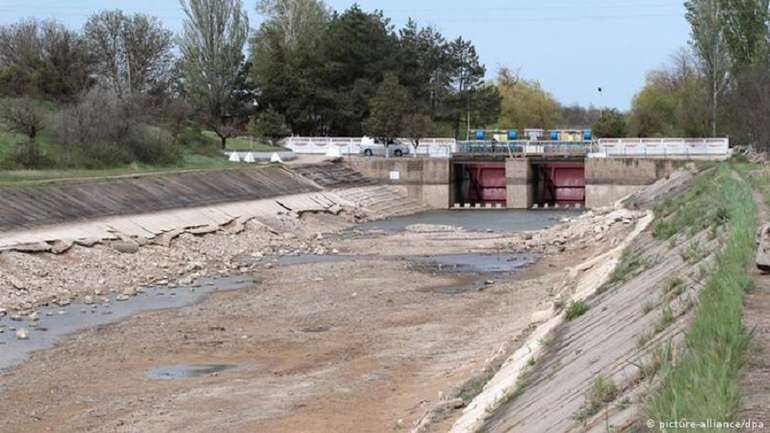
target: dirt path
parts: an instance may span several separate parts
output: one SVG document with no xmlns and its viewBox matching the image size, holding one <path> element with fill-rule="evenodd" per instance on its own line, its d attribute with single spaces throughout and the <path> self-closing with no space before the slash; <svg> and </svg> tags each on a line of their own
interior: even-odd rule
<svg viewBox="0 0 770 433">
<path fill-rule="evenodd" d="M 770 426 L 770 275 L 763 274 L 752 264 L 749 272 L 753 282 L 753 288 L 745 298 L 745 325 L 749 330 L 753 330 L 753 345 L 750 351 L 743 384 L 743 409 L 737 418 L 741 420 L 748 419 L 761 422 L 766 426 Z M 764 197 L 760 192 L 755 190 L 753 194 L 758 209 L 759 221 L 760 225 L 770 222 L 770 212 Z"/>
<path fill-rule="evenodd" d="M 200 304 L 176 310 L 141 314 L 119 323 L 79 333 L 50 350 L 36 353 L 28 363 L 0 376 L 0 433 L 74 432 L 265 432 L 288 433 L 313 432 L 390 432 L 399 426 L 405 430 L 441 398 L 479 373 L 502 342 L 510 341 L 528 327 L 529 317 L 569 265 L 578 263 L 595 252 L 587 248 L 547 257 L 513 280 L 499 281 L 485 290 L 448 292 L 441 289 L 467 284 L 471 276 L 418 268 L 403 260 L 356 260 L 263 268 L 256 276 L 262 282 L 248 290 L 217 294 Z M 225 371 L 185 380 L 158 380 L 148 377 L 150 369 L 179 364 L 219 364 L 233 367 Z M 479 234 L 479 239 L 447 239 L 442 251 L 460 253 L 484 241 L 486 234 Z M 372 239 L 387 246 L 380 253 L 393 255 L 388 239 Z M 422 254 L 432 254 L 440 240 L 427 245 Z"/>
</svg>

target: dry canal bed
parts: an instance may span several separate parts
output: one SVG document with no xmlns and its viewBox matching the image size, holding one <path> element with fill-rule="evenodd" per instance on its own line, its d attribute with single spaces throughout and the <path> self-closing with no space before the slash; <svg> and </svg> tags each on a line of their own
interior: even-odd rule
<svg viewBox="0 0 770 433">
<path fill-rule="evenodd" d="M 92 313 L 93 307 L 75 306 L 61 316 L 43 313 L 39 327 L 50 326 L 47 331 L 33 331 L 28 341 L 10 341 L 5 332 L 0 351 L 21 344 L 37 350 L 27 361 L 0 374 L 0 432 L 245 432 L 389 432 L 416 422 L 443 397 L 453 395 L 464 383 L 483 372 L 489 357 L 528 328 L 530 314 L 548 298 L 548 290 L 558 282 L 568 266 L 579 263 L 596 252 L 588 247 L 547 255 L 530 265 L 534 257 L 510 253 L 502 248 L 514 238 L 470 231 L 461 233 L 391 233 L 355 239 L 342 237 L 337 241 L 343 258 L 315 260 L 281 259 L 266 265 L 232 290 L 177 289 L 172 296 L 166 288 L 161 296 L 151 290 L 137 298 L 137 309 L 130 311 L 132 303 L 112 303 L 111 314 Z M 83 317 L 88 329 L 63 326 L 61 332 L 45 321 L 72 320 Z M 22 351 L 2 362 L 17 363 L 27 354 Z M 64 331 L 72 334 L 53 345 Z M 169 298 L 166 304 L 151 301 Z"/>
</svg>

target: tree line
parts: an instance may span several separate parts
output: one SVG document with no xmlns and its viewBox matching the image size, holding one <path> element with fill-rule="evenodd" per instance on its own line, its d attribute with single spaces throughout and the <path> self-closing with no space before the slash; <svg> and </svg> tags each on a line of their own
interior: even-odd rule
<svg viewBox="0 0 770 433">
<path fill-rule="evenodd" d="M 320 0 L 258 0 L 255 8 L 265 18 L 258 28 L 252 30 L 241 0 L 181 0 L 185 20 L 181 34 L 172 34 L 157 17 L 114 10 L 93 13 L 78 32 L 54 20 L 27 19 L 0 28 L 0 96 L 15 98 L 4 102 L 0 114 L 6 128 L 27 136 L 20 157 L 31 164 L 42 156 L 29 129 L 48 129 L 62 148 L 61 162 L 71 165 L 105 165 L 130 161 L 172 160 L 178 156 L 178 148 L 161 141 L 157 130 L 145 126 L 162 126 L 175 143 L 192 124 L 217 135 L 223 149 L 229 138 L 249 133 L 271 142 L 287 134 L 349 136 L 447 135 L 462 136 L 468 124 L 481 125 L 497 121 L 501 98 L 497 88 L 484 80 L 486 72 L 472 43 L 462 38 L 448 40 L 432 27 L 419 27 L 413 20 L 398 31 L 381 11 L 364 11 L 357 4 L 342 12 L 332 11 Z"/>
<path fill-rule="evenodd" d="M 398 31 L 380 11 L 368 12 L 355 5 L 341 13 L 330 10 L 323 2 L 315 0 L 261 0 L 257 9 L 265 18 L 251 39 L 252 75 L 262 109 L 284 118 L 291 132 L 301 135 L 360 136 L 367 133 L 374 136 L 393 137 L 408 132 L 419 135 L 438 133 L 447 136 L 461 136 L 469 120 L 474 125 L 490 123 L 497 119 L 501 99 L 495 86 L 484 81 L 486 72 L 472 43 L 462 38 L 448 40 L 433 27 L 419 27 L 412 19 Z"/>
<path fill-rule="evenodd" d="M 632 136 L 646 137 L 651 136 L 729 136 L 734 144 L 751 145 L 766 151 L 770 145 L 770 74 L 770 0 L 690 0 L 685 3 L 687 20 L 691 28 L 690 44 L 673 55 L 667 66 L 649 73 L 644 87 L 636 96 L 627 117 L 627 133 Z"/>
<path fill-rule="evenodd" d="M 735 142 L 762 145 L 770 142 L 767 124 L 770 119 L 770 56 L 768 46 L 768 0 L 690 0 L 686 4 L 692 34 L 690 46 L 674 56 L 670 66 L 651 72 L 628 113 L 592 107 L 563 106 L 536 81 L 527 79 L 508 67 L 499 68 L 496 79 L 490 81 L 473 43 L 461 37 L 448 39 L 432 26 L 422 27 L 412 20 L 398 30 L 381 11 L 366 11 L 356 4 L 341 12 L 330 9 L 322 0 L 258 0 L 252 5 L 264 19 L 258 27 L 251 28 L 242 0 L 180 0 L 185 22 L 181 33 L 174 35 L 157 17 L 114 10 L 102 11 L 89 16 L 81 30 L 73 30 L 54 20 L 29 19 L 0 27 L 0 95 L 8 98 L 0 106 L 0 124 L 24 137 L 13 157 L 18 166 L 37 166 L 52 162 L 37 144 L 42 137 L 57 144 L 56 163 L 65 166 L 95 166 L 134 162 L 168 163 L 179 159 L 182 149 L 206 144 L 202 132 L 216 136 L 222 149 L 232 137 L 247 134 L 272 143 L 288 135 L 411 137 L 418 143 L 420 138 L 428 136 L 466 138 L 470 128 L 592 128 L 598 137 L 731 135 Z"/>
</svg>

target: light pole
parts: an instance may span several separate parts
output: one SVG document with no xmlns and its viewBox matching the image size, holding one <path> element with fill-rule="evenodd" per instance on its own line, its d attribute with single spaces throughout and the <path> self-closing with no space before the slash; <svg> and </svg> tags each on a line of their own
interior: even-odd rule
<svg viewBox="0 0 770 433">
<path fill-rule="evenodd" d="M 600 119 L 603 118 L 603 97 L 602 99 L 603 93 L 603 88 L 601 87 L 597 87 L 597 91 L 599 96 L 600 114 Z"/>
</svg>

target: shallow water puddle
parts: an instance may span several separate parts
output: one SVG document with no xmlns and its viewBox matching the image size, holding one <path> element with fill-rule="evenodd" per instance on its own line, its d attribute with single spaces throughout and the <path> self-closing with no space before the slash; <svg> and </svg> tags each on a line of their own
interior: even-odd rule
<svg viewBox="0 0 770 433">
<path fill-rule="evenodd" d="M 537 259 L 537 255 L 531 254 L 524 254 L 503 253 L 499 254 L 471 254 L 447 255 L 420 257 L 410 257 L 408 260 L 435 266 L 436 269 L 441 271 L 461 273 L 503 273 L 516 272 L 522 268 L 535 263 Z"/>
<path fill-rule="evenodd" d="M 232 369 L 237 368 L 237 365 L 223 364 L 181 364 L 177 365 L 152 368 L 147 374 L 150 379 L 163 380 L 178 380 L 202 377 Z"/>
<path fill-rule="evenodd" d="M 404 231 L 408 227 L 414 225 L 435 225 L 459 227 L 466 230 L 479 232 L 490 231 L 501 233 L 514 233 L 547 229 L 559 223 L 562 219 L 576 217 L 582 214 L 584 210 L 572 209 L 548 210 L 507 210 L 437 210 L 406 216 L 374 221 L 356 226 L 352 229 L 364 232 L 371 231 L 382 231 L 390 233 Z"/>
<path fill-rule="evenodd" d="M 50 307 L 40 310 L 40 320 L 35 324 L 26 320 L 14 321 L 7 317 L 0 319 L 0 372 L 19 364 L 26 360 L 32 352 L 52 347 L 64 337 L 82 330 L 110 324 L 143 312 L 185 307 L 201 301 L 211 293 L 243 289 L 252 286 L 255 280 L 240 276 L 236 277 L 201 279 L 198 283 L 200 287 L 186 288 L 157 287 L 149 289 L 144 293 L 121 302 L 116 300 L 116 296 L 110 296 L 110 303 L 89 305 L 81 304 L 74 304 L 63 307 Z M 27 329 L 29 338 L 25 340 L 17 339 L 15 329 Z"/>
<path fill-rule="evenodd" d="M 526 266 L 533 264 L 538 258 L 536 254 L 522 253 L 498 253 L 486 254 L 481 253 L 477 254 L 458 254 L 427 256 L 386 256 L 382 257 L 372 256 L 337 255 L 305 255 L 270 257 L 263 258 L 265 261 L 285 266 L 328 263 L 383 261 L 406 261 L 421 265 L 433 266 L 438 271 L 462 273 L 492 273 L 515 272 Z"/>
</svg>

